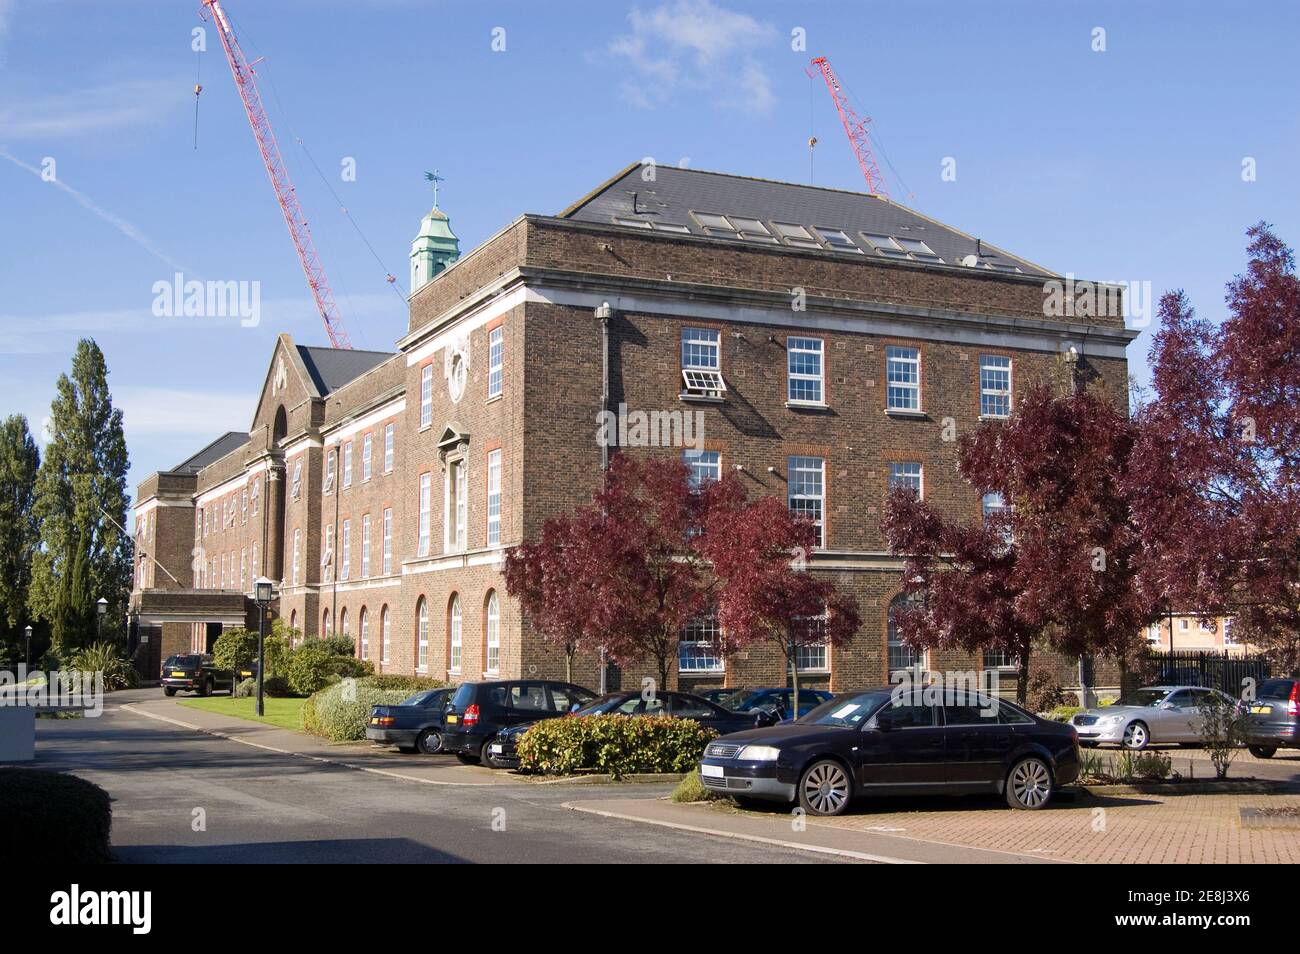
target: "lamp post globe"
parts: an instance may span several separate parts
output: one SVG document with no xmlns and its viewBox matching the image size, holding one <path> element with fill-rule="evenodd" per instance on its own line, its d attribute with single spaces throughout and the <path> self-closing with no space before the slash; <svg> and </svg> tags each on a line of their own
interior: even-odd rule
<svg viewBox="0 0 1300 954">
<path fill-rule="evenodd" d="M 96 603 L 97 635 L 97 639 L 102 641 L 102 629 L 103 623 L 108 607 L 108 602 L 105 597 L 100 597 Z"/>
</svg>

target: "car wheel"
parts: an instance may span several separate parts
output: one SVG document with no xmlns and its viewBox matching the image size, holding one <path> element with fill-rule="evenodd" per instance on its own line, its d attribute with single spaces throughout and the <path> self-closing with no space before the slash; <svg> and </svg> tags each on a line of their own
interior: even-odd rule
<svg viewBox="0 0 1300 954">
<path fill-rule="evenodd" d="M 479 755 L 471 753 L 457 752 L 456 756 L 462 764 L 471 765 L 480 764 L 481 760 Z"/>
<path fill-rule="evenodd" d="M 801 777 L 798 788 L 799 805 L 810 814 L 821 816 L 830 816 L 842 814 L 848 806 L 852 792 L 851 782 L 847 771 L 839 762 L 829 759 L 815 762 L 807 768 Z"/>
<path fill-rule="evenodd" d="M 212 682 L 210 680 L 203 682 L 197 693 L 202 697 L 209 697 L 212 693 Z"/>
<path fill-rule="evenodd" d="M 442 751 L 443 743 L 441 733 L 432 728 L 426 728 L 420 732 L 417 737 L 415 749 L 426 755 L 434 755 Z"/>
<path fill-rule="evenodd" d="M 505 766 L 496 761 L 490 751 L 491 740 L 485 742 L 481 748 L 481 763 L 486 766 L 493 769 L 503 769 Z"/>
<path fill-rule="evenodd" d="M 174 696 L 177 690 L 173 687 L 164 687 L 164 692 L 165 696 L 169 697 Z"/>
<path fill-rule="evenodd" d="M 1247 747 L 1250 754 L 1257 758 L 1264 759 L 1271 758 L 1277 750 L 1275 746 L 1266 746 L 1252 745 Z"/>
<path fill-rule="evenodd" d="M 1145 723 L 1139 722 L 1132 722 L 1124 730 L 1121 743 L 1122 747 L 1130 750 L 1137 751 L 1144 749 L 1149 742 L 1149 731 Z"/>
<path fill-rule="evenodd" d="M 1009 774 L 1005 785 L 1007 801 L 1010 807 L 1017 809 L 1036 810 L 1045 807 L 1051 799 L 1052 791 L 1052 782 L 1050 769 L 1042 759 L 1035 757 L 1028 757 L 1015 764 Z"/>
</svg>

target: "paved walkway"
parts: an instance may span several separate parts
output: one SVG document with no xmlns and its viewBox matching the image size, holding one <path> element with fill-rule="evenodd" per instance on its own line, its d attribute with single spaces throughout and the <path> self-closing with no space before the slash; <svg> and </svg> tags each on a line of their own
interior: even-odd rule
<svg viewBox="0 0 1300 954">
<path fill-rule="evenodd" d="M 332 743 L 316 737 L 261 723 L 180 705 L 175 699 L 133 693 L 134 699 L 124 706 L 132 712 L 183 728 L 214 735 L 267 751 L 291 755 L 366 772 L 436 785 L 472 786 L 529 785 L 528 781 L 509 772 L 462 764 L 452 755 L 425 756 L 404 754 L 369 743 Z"/>
<path fill-rule="evenodd" d="M 805 834 L 796 833 L 786 810 L 741 811 L 723 802 L 680 806 L 664 800 L 622 799 L 615 804 L 571 799 L 569 807 L 582 811 L 611 812 L 613 817 L 669 827 L 687 827 L 740 838 L 760 837 L 786 843 L 803 842 L 888 858 L 946 862 L 1042 861 L 1084 863 L 1154 863 L 1159 864 L 1300 863 L 1300 830 L 1296 820 L 1276 816 L 1279 809 L 1300 814 L 1300 793 L 1258 795 L 1136 795 L 1063 798 L 1047 809 L 1034 812 L 1012 810 L 989 798 L 868 800 L 856 804 L 848 816 L 808 819 Z M 1242 826 L 1242 809 L 1274 815 L 1268 827 Z"/>
</svg>

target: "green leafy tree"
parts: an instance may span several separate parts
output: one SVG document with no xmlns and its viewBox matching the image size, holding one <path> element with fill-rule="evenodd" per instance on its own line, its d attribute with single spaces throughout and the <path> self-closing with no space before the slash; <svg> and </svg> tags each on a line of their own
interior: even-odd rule
<svg viewBox="0 0 1300 954">
<path fill-rule="evenodd" d="M 20 659 L 25 651 L 23 631 L 29 620 L 28 603 L 32 563 L 38 540 L 37 525 L 33 512 L 36 478 L 40 463 L 39 450 L 29 431 L 26 417 L 13 414 L 0 425 L 0 655 L 10 659 Z"/>
<path fill-rule="evenodd" d="M 101 596 L 109 602 L 104 628 L 106 638 L 120 629 L 131 580 L 130 542 L 120 528 L 125 526 L 127 505 L 126 478 L 128 458 L 121 411 L 113 408 L 103 353 L 92 339 L 81 339 L 74 354 L 71 373 L 60 376 L 51 409 L 48 443 L 37 474 L 33 514 L 39 526 L 40 544 L 33 557 L 28 605 L 32 613 L 49 621 L 55 647 L 73 650 L 94 640 L 96 632 L 96 602 Z"/>
</svg>

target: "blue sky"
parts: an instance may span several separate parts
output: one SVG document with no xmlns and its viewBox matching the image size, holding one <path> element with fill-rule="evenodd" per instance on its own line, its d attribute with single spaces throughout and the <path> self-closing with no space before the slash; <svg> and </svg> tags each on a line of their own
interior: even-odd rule
<svg viewBox="0 0 1300 954">
<path fill-rule="evenodd" d="M 523 212 L 555 213 L 628 163 L 642 159 L 793 181 L 809 181 L 809 129 L 818 137 L 814 181 L 851 190 L 863 184 L 824 87 L 803 73 L 811 55 L 828 55 L 860 111 L 873 116 L 888 193 L 901 202 L 1047 266 L 1086 277 L 1185 288 L 1206 316 L 1222 313 L 1223 284 L 1243 267 L 1244 229 L 1265 218 L 1293 245 L 1300 241 L 1299 5 L 1292 3 L 768 3 L 731 0 L 647 0 L 641 3 L 432 3 L 427 0 L 228 0 L 227 9 L 258 68 L 264 97 L 355 346 L 388 349 L 405 328 L 404 305 L 296 141 L 300 137 L 389 270 L 407 282 L 409 243 L 431 200 L 421 172 L 436 167 L 447 178 L 440 199 L 467 251 Z M 247 427 L 276 332 L 287 330 L 301 343 L 325 340 L 214 31 L 203 55 L 190 50 L 199 4 L 190 0 L 0 0 L 0 413 L 25 412 L 38 432 L 78 337 L 92 335 L 106 351 L 115 399 L 125 412 L 133 485 L 151 471 L 176 464 L 218 433 Z M 261 282 L 261 324 L 247 329 L 231 318 L 155 318 L 152 284 L 170 280 L 178 265 L 192 278 Z M 1132 368 L 1144 378 L 1148 333 L 1129 350 Z M 956 159 L 956 181 L 940 180 L 945 157 Z M 193 86 L 202 82 L 196 151 Z M 340 178 L 344 158 L 356 160 L 356 181 Z M 806 53 L 791 49 L 796 27 L 806 34 Z M 1256 181 L 1241 178 L 1246 157 L 1254 159 Z M 1097 27 L 1105 29 L 1105 52 L 1092 50 Z M 504 29 L 504 50 L 492 49 L 496 28 Z M 41 180 L 51 158 L 58 182 Z"/>
</svg>

